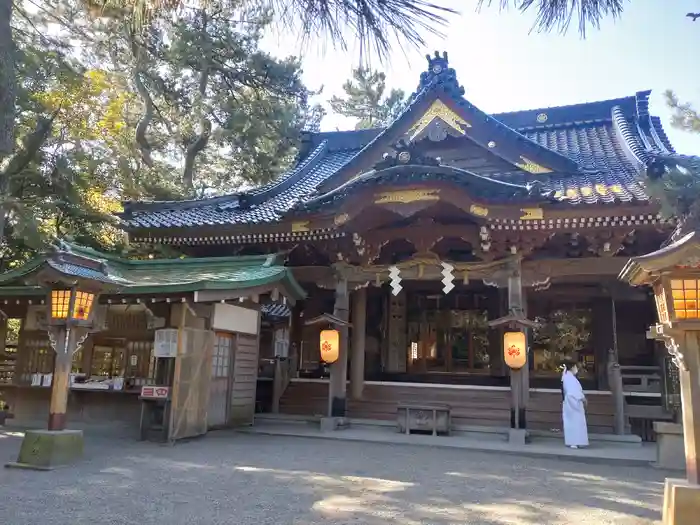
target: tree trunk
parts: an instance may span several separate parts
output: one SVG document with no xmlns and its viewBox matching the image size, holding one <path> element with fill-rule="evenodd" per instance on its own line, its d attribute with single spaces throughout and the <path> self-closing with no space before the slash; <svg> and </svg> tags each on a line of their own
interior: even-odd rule
<svg viewBox="0 0 700 525">
<path fill-rule="evenodd" d="M 6 156 L 12 153 L 14 144 L 14 126 L 16 86 L 14 56 L 15 51 L 10 22 L 13 9 L 13 0 L 0 0 L 0 162 Z"/>
<path fill-rule="evenodd" d="M 2 172 L 6 159 L 12 154 L 14 147 L 14 131 L 16 84 L 14 55 L 15 50 L 10 23 L 13 9 L 13 0 L 0 0 L 0 247 L 4 241 L 4 234 L 7 211 L 5 205 L 9 182 Z"/>
</svg>

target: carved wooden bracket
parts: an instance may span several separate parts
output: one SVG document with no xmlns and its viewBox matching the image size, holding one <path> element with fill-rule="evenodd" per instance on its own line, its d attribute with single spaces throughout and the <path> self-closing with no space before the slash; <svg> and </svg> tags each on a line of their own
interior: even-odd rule
<svg viewBox="0 0 700 525">
<path fill-rule="evenodd" d="M 657 325 L 652 325 L 647 333 L 647 338 L 657 340 L 663 342 L 667 350 L 672 357 L 674 363 L 678 366 L 679 370 L 688 371 L 687 363 L 685 361 L 684 356 L 677 341 L 683 337 L 682 331 L 673 329 L 666 325 L 662 324 L 655 324 Z"/>
<path fill-rule="evenodd" d="M 624 242 L 632 232 L 628 231 L 619 232 L 607 231 L 600 231 L 594 236 L 587 239 L 589 243 L 589 251 L 600 257 L 611 257 L 617 255 L 624 247 Z"/>
</svg>

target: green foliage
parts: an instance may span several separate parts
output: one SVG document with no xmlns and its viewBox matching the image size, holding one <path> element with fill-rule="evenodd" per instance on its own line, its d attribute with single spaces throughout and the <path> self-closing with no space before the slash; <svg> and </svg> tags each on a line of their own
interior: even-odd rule
<svg viewBox="0 0 700 525">
<path fill-rule="evenodd" d="M 199 196 L 267 182 L 286 169 L 296 153 L 296 140 L 301 129 L 318 129 L 324 111 L 307 103 L 311 92 L 302 84 L 300 64 L 297 58 L 276 59 L 258 50 L 260 40 L 271 19 L 268 10 L 187 9 L 179 17 L 153 20 L 145 29 L 135 32 L 130 19 L 89 19 L 79 0 L 50 0 L 48 5 L 17 6 L 12 27 L 16 47 L 17 105 L 15 124 L 18 146 L 10 159 L 0 163 L 0 182 L 5 183 L 0 202 L 6 211 L 5 242 L 0 248 L 0 271 L 20 265 L 54 237 L 68 237 L 81 244 L 140 258 L 165 255 L 166 248 L 151 246 L 126 246 L 114 216 L 124 200 L 165 200 Z"/>
<path fill-rule="evenodd" d="M 674 127 L 693 133 L 700 133 L 700 115 L 691 103 L 682 103 L 672 90 L 667 90 L 664 94 L 667 104 L 673 111 L 672 121 L 671 122 Z"/>
<path fill-rule="evenodd" d="M 134 143 L 133 114 L 138 100 L 129 89 L 126 76 L 105 68 L 91 68 L 88 60 L 74 52 L 65 33 L 47 30 L 59 17 L 44 9 L 28 11 L 17 8 L 12 28 L 17 51 L 15 65 L 18 81 L 17 90 L 15 128 L 20 144 L 0 169 L 5 214 L 3 243 L 0 247 L 0 271 L 18 266 L 54 237 L 69 237 L 83 244 L 104 250 L 118 250 L 124 246 L 124 235 L 117 229 L 114 213 L 121 210 L 121 199 L 129 193 L 149 197 L 150 175 L 141 173 L 137 150 Z M 156 184 L 160 194 L 175 195 L 165 184 Z M 83 44 L 90 44 L 90 35 L 82 34 Z"/>
<path fill-rule="evenodd" d="M 297 58 L 276 59 L 258 48 L 264 29 L 270 27 L 271 19 L 268 11 L 251 9 L 243 12 L 220 8 L 185 11 L 174 23 L 163 21 L 145 38 L 137 42 L 141 56 L 136 55 L 136 67 L 140 69 L 144 89 L 139 91 L 146 105 L 150 99 L 156 110 L 141 143 L 151 148 L 153 156 L 168 157 L 171 163 L 182 166 L 180 182 L 188 195 L 197 196 L 207 193 L 234 191 L 242 185 L 256 185 L 269 182 L 289 166 L 295 156 L 298 134 L 303 128 L 318 127 L 321 114 L 317 107 L 309 107 L 308 99 L 312 93 L 302 84 L 300 62 Z"/>
<path fill-rule="evenodd" d="M 269 8 L 276 18 L 277 29 L 284 29 L 306 41 L 311 40 L 329 41 L 336 46 L 346 50 L 348 42 L 359 45 L 362 52 L 373 51 L 381 58 L 387 58 L 393 43 L 415 47 L 425 45 L 424 33 L 443 36 L 439 29 L 447 23 L 446 15 L 455 14 L 456 10 L 428 0 L 243 0 L 196 1 L 185 4 L 182 0 L 82 0 L 87 9 L 96 14 L 104 14 L 117 18 L 131 18 L 137 27 L 142 27 L 158 19 L 180 12 L 185 8 L 200 9 L 204 7 L 214 7 L 228 10 L 242 7 L 258 9 Z"/>
<path fill-rule="evenodd" d="M 406 103 L 406 95 L 402 90 L 392 89 L 385 97 L 386 85 L 386 74 L 361 67 L 353 70 L 351 79 L 345 82 L 343 86 L 345 97 L 334 96 L 329 102 L 333 111 L 338 114 L 357 119 L 356 129 L 363 129 L 383 126 L 387 125 L 401 113 Z"/>
<path fill-rule="evenodd" d="M 668 155 L 663 160 L 665 171 L 662 177 L 648 175 L 647 180 L 647 188 L 650 195 L 661 203 L 661 213 L 666 217 L 678 217 L 687 222 L 689 218 L 695 223 L 700 217 L 700 162 L 697 158 Z M 664 94 L 668 106 L 673 112 L 671 123 L 675 127 L 691 133 L 700 133 L 700 116 L 691 104 L 681 102 L 672 90 L 668 90 Z"/>
<path fill-rule="evenodd" d="M 647 188 L 650 196 L 660 202 L 662 215 L 668 218 L 673 217 L 681 217 L 685 218 L 689 216 L 700 217 L 700 171 L 693 161 L 673 158 L 667 161 L 667 171 L 662 178 L 647 177 Z"/>
</svg>

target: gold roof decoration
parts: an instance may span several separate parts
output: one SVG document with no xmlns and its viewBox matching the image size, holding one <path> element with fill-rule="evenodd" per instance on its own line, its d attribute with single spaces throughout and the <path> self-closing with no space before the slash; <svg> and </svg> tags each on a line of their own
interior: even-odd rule
<svg viewBox="0 0 700 525">
<path fill-rule="evenodd" d="M 464 127 L 470 128 L 471 125 L 439 99 L 436 99 L 419 119 L 411 127 L 408 132 L 410 142 L 426 129 L 437 117 L 460 134 L 465 135 Z"/>
<path fill-rule="evenodd" d="M 517 163 L 516 166 L 524 170 L 534 174 L 541 174 L 548 173 L 552 172 L 552 170 L 543 166 L 542 166 L 523 156 L 519 157 L 522 161 L 521 163 Z"/>
<path fill-rule="evenodd" d="M 440 189 L 411 189 L 407 190 L 399 190 L 379 193 L 375 195 L 375 204 L 407 204 L 415 202 L 428 201 L 436 201 L 440 199 L 439 194 Z"/>
</svg>

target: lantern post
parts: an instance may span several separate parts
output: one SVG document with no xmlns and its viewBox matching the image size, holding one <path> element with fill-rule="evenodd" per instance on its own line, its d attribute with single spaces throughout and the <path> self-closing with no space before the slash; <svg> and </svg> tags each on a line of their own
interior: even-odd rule
<svg viewBox="0 0 700 525">
<path fill-rule="evenodd" d="M 650 335 L 664 344 L 678 368 L 680 378 L 686 479 L 667 479 L 665 486 L 663 518 L 663 525 L 692 525 L 697 523 L 700 515 L 700 233 L 693 231 L 667 246 L 655 252 L 630 259 L 619 275 L 620 279 L 634 286 L 646 285 L 652 287 L 659 321 L 650 328 Z"/>
<path fill-rule="evenodd" d="M 325 325 L 326 327 L 319 332 L 319 344 L 320 360 L 325 363 L 331 366 L 342 364 L 338 359 L 347 359 L 347 353 L 341 353 L 341 334 L 340 329 L 346 329 L 352 327 L 351 323 L 327 313 L 304 322 L 306 326 L 317 325 Z M 335 430 L 345 425 L 345 417 L 335 417 L 333 407 L 334 401 L 333 380 L 329 381 L 328 408 L 327 417 L 322 419 L 321 424 L 322 430 Z M 341 378 L 343 381 L 347 378 Z"/>
<path fill-rule="evenodd" d="M 63 287 L 63 283 L 58 283 L 58 287 L 50 290 L 47 296 L 47 327 L 50 343 L 55 352 L 54 371 L 53 369 L 48 425 L 48 431 L 64 431 L 66 427 L 67 402 L 70 388 L 70 377 L 73 356 L 79 349 L 89 334 L 92 327 L 96 303 L 99 296 L 100 286 L 93 283 L 79 283 L 70 283 L 70 287 Z"/>
<path fill-rule="evenodd" d="M 106 262 L 72 253 L 69 246 L 59 241 L 59 245 L 46 255 L 43 262 L 27 280 L 27 284 L 37 285 L 46 290 L 45 318 L 41 323 L 48 332 L 50 344 L 55 352 L 54 368 L 51 380 L 51 394 L 47 430 L 32 430 L 25 433 L 17 462 L 6 466 L 46 470 L 60 464 L 69 463 L 83 455 L 83 431 L 66 429 L 66 417 L 73 355 L 78 351 L 90 333 L 99 330 L 99 324 L 94 321 L 100 294 L 108 289 L 115 290 L 119 288 L 118 279 L 110 277 Z"/>
<path fill-rule="evenodd" d="M 520 416 L 523 406 L 523 372 L 528 365 L 528 350 L 526 330 L 539 327 L 538 323 L 527 319 L 521 309 L 512 309 L 510 314 L 489 322 L 489 327 L 494 328 L 504 326 L 508 329 L 503 336 L 503 353 L 504 361 L 511 371 L 512 411 L 512 427 L 509 432 L 509 442 L 520 445 L 525 444 L 527 437 L 527 428 L 521 428 Z"/>
</svg>

